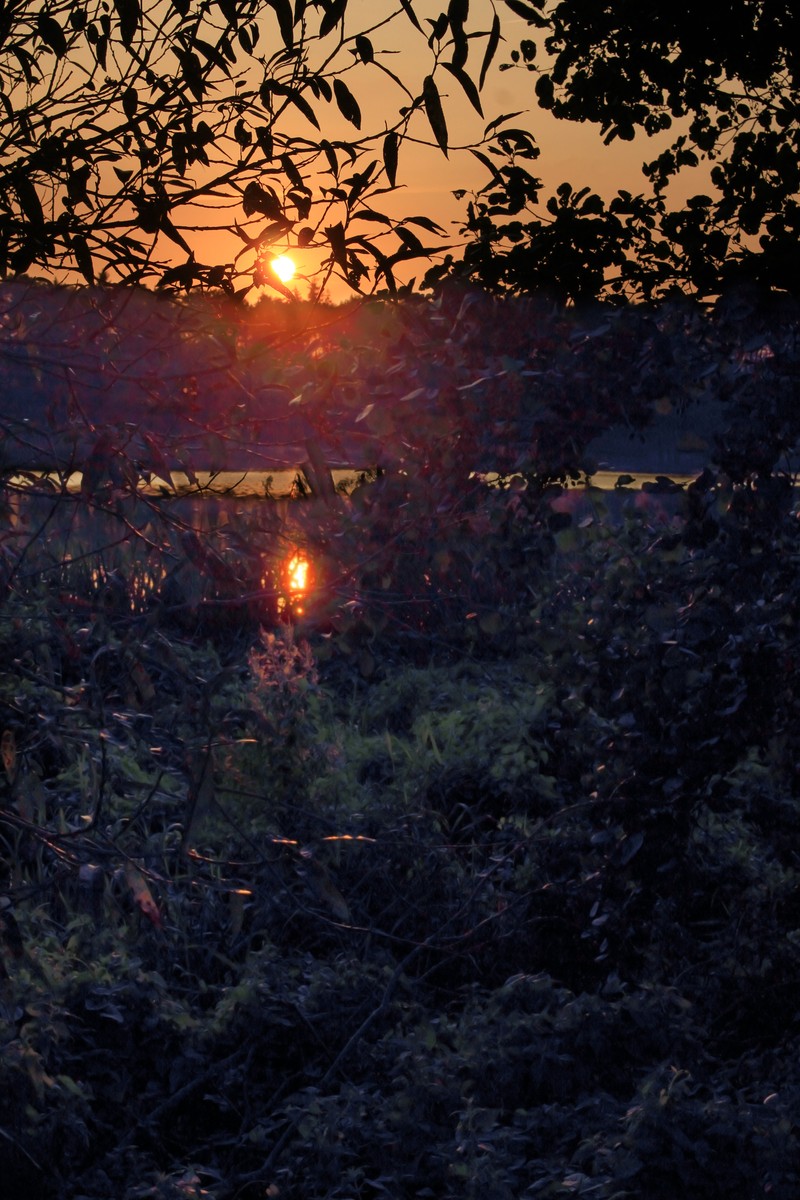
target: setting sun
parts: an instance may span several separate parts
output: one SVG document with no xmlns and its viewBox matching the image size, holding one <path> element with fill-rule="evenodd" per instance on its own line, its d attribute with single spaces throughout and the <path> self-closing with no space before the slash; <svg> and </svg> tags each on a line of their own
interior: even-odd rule
<svg viewBox="0 0 800 1200">
<path fill-rule="evenodd" d="M 282 255 L 273 259 L 270 265 L 273 271 L 284 284 L 288 283 L 294 276 L 296 268 L 294 263 L 287 255 Z"/>
</svg>

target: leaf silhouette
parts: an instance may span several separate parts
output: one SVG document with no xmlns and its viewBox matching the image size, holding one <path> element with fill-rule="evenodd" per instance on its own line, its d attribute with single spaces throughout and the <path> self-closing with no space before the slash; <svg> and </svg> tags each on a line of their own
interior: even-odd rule
<svg viewBox="0 0 800 1200">
<path fill-rule="evenodd" d="M 478 86 L 480 91 L 483 88 L 487 72 L 493 60 L 499 45 L 500 35 L 500 22 L 497 13 L 495 13 L 493 19 L 488 41 L 481 68 L 480 73 Z"/>
<path fill-rule="evenodd" d="M 348 0 L 331 0 L 325 5 L 326 11 L 320 24 L 319 36 L 323 37 L 330 33 L 343 18 L 347 7 Z"/>
<path fill-rule="evenodd" d="M 366 35 L 360 34 L 355 38 L 356 49 L 361 60 L 364 64 L 374 62 L 374 51 L 372 43 Z"/>
<path fill-rule="evenodd" d="M 138 0 L 114 0 L 120 23 L 120 35 L 123 44 L 126 48 L 130 47 L 141 19 L 141 8 Z"/>
<path fill-rule="evenodd" d="M 359 130 L 361 126 L 361 112 L 357 102 L 347 86 L 340 78 L 334 78 L 333 83 L 334 93 L 338 107 L 343 116 Z"/>
<path fill-rule="evenodd" d="M 420 32 L 422 32 L 422 28 L 414 11 L 410 0 L 400 0 L 401 5 L 412 23 Z"/>
<path fill-rule="evenodd" d="M 393 187 L 395 186 L 398 161 L 399 135 L 394 130 L 386 135 L 383 144 L 383 155 L 384 165 L 389 183 Z"/>
<path fill-rule="evenodd" d="M 348 268 L 346 243 L 343 224 L 340 222 L 335 225 L 326 227 L 324 231 L 327 238 L 330 244 L 333 257 L 342 270 L 346 272 Z"/>
<path fill-rule="evenodd" d="M 291 7 L 289 0 L 269 0 L 271 7 L 275 10 L 277 17 L 282 38 L 287 49 L 291 49 L 293 45 L 293 30 L 294 20 Z"/>
<path fill-rule="evenodd" d="M 457 80 L 461 86 L 470 102 L 479 114 L 483 117 L 483 112 L 477 87 L 467 73 L 454 63 L 443 63 L 444 68 L 450 72 Z"/>
<path fill-rule="evenodd" d="M 439 93 L 432 75 L 428 75 L 425 79 L 423 85 L 423 101 L 428 119 L 437 142 L 445 155 L 448 156 L 448 133 Z"/>
<path fill-rule="evenodd" d="M 59 59 L 66 54 L 67 46 L 66 38 L 60 25 L 54 18 L 44 13 L 40 13 L 37 19 L 37 31 L 42 41 L 51 48 Z"/>
</svg>

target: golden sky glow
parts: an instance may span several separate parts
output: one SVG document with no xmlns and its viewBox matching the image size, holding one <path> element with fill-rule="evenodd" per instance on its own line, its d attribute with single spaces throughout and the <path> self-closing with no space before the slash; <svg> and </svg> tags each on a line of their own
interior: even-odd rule
<svg viewBox="0 0 800 1200">
<path fill-rule="evenodd" d="M 526 22 L 499 4 L 504 36 L 481 95 L 483 118 L 472 107 L 456 81 L 437 74 L 449 132 L 450 151 L 446 158 L 436 145 L 423 113 L 416 114 L 400 147 L 396 190 L 379 195 L 372 206 L 392 221 L 417 214 L 436 221 L 445 230 L 445 241 L 457 258 L 464 240 L 459 231 L 465 219 L 467 198 L 459 199 L 452 194 L 459 190 L 470 193 L 486 184 L 488 173 L 467 148 L 479 144 L 487 124 L 504 114 L 511 117 L 510 124 L 530 130 L 539 147 L 541 156 L 528 168 L 543 181 L 542 202 L 565 180 L 579 188 L 587 186 L 607 200 L 623 187 L 635 194 L 648 189 L 640 167 L 674 139 L 675 129 L 653 140 L 641 135 L 632 142 L 618 141 L 604 147 L 599 131 L 588 123 L 574 124 L 558 120 L 537 106 L 534 90 L 536 75 L 523 69 L 499 70 L 523 37 L 535 37 L 541 57 L 543 32 L 532 31 Z M 379 31 L 371 35 L 395 75 L 417 96 L 430 65 L 424 40 L 407 19 L 391 23 L 390 51 L 380 40 L 380 19 L 397 7 L 386 0 L 369 4 L 353 4 L 347 28 L 352 34 L 358 25 Z M 365 116 L 365 128 L 391 127 L 407 98 L 380 70 L 359 68 L 346 76 Z M 316 248 L 299 249 L 290 236 L 270 247 L 276 256 L 290 255 L 296 267 L 293 290 L 302 297 L 323 256 Z M 331 105 L 323 109 L 322 137 L 349 140 L 354 132 Z M 490 0 L 471 0 L 469 30 L 488 33 L 494 9 Z M 424 28 L 443 9 L 440 0 L 415 0 L 414 8 Z M 422 277 L 429 263 L 415 259 L 396 272 L 399 283 Z M 486 38 L 474 38 L 466 70 L 477 78 Z M 354 295 L 344 282 L 331 277 L 325 291 L 329 298 L 339 302 Z M 300 115 L 296 116 L 299 134 L 319 138 L 319 133 Z M 690 196 L 699 188 L 688 172 L 680 181 L 680 190 Z M 425 236 L 425 244 L 436 245 L 436 238 Z M 377 231 L 374 224 L 365 231 L 372 235 Z"/>
<path fill-rule="evenodd" d="M 119 79 L 106 78 L 98 100 L 96 52 L 76 41 L 69 62 L 86 85 L 72 96 L 70 77 L 47 48 L 45 73 L 32 90 L 24 70 L 17 70 L 13 107 L 54 105 L 59 122 L 49 132 L 67 139 L 71 113 L 94 114 L 88 136 L 110 138 L 89 181 L 59 185 L 87 228 L 85 238 L 68 241 L 65 259 L 87 279 L 116 264 L 101 235 L 130 221 L 134 205 L 144 205 L 145 218 L 132 224 L 146 254 L 148 236 L 154 239 L 147 269 L 153 276 L 162 264 L 180 285 L 178 271 L 232 266 L 235 282 L 302 298 L 324 286 L 327 299 L 340 300 L 354 295 L 342 278 L 346 274 L 366 293 L 385 284 L 375 271 L 387 263 L 400 284 L 423 277 L 438 249 L 459 258 L 469 238 L 462 235 L 470 195 L 489 183 L 489 171 L 470 150 L 484 148 L 485 131 L 503 123 L 529 130 L 541 153 L 524 166 L 542 181 L 541 207 L 563 181 L 596 191 L 607 201 L 620 189 L 646 191 L 641 162 L 654 158 L 674 135 L 603 146 L 599 131 L 589 124 L 558 122 L 535 103 L 536 71 L 507 67 L 522 38 L 535 40 L 541 67 L 543 35 L 499 0 L 470 0 L 465 80 L 451 72 L 452 39 L 428 36 L 445 6 L 438 0 L 379 0 L 349 0 L 346 6 L 309 5 L 302 26 L 299 84 L 295 82 L 294 56 L 285 54 L 278 14 L 291 11 L 289 4 L 261 4 L 211 84 L 194 95 L 193 122 L 206 140 L 189 144 L 182 133 L 172 140 L 182 148 L 165 178 L 171 217 L 158 216 L 167 197 L 150 198 L 157 172 L 149 176 L 147 139 L 169 141 L 175 114 L 162 112 L 155 86 L 160 71 L 181 73 L 179 47 L 163 31 L 181 23 L 169 0 L 143 6 L 141 45 L 117 46 Z M 200 48 L 226 26 L 217 5 L 202 5 Z M 501 21 L 501 39 L 479 97 L 475 90 L 495 17 Z M 44 185 L 38 199 L 51 217 L 64 198 Z M 446 118 L 447 133 L 428 107 L 431 84 Z M 386 156 L 387 132 L 398 136 L 396 175 Z M 138 141 L 119 135 L 135 117 Z M 54 0 L 58 14 L 63 21 L 71 0 Z M 138 55 L 147 51 L 150 73 L 143 76 Z M 703 191 L 682 175 L 680 188 Z M 95 206 L 106 226 L 89 216 Z M 83 239 L 82 263 L 74 247 Z M 120 276 L 130 267 L 124 252 Z"/>
</svg>

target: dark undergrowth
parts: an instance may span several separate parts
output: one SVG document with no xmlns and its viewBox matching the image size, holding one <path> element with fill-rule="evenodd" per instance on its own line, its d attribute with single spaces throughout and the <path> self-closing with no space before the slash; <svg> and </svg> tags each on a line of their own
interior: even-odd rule
<svg viewBox="0 0 800 1200">
<path fill-rule="evenodd" d="M 535 479 L 477 493 L 430 550 L 410 537 L 407 513 L 424 514 L 428 493 L 407 482 L 406 515 L 384 487 L 307 525 L 308 547 L 332 554 L 334 520 L 342 547 L 373 545 L 349 594 L 340 581 L 299 623 L 263 622 L 212 589 L 171 605 L 120 589 L 116 566 L 35 571 L 37 547 L 12 563 L 0 617 L 0 861 L 2 868 L 0 1019 L 0 1174 L 3 1196 L 48 1200 L 171 1198 L 326 1200 L 431 1197 L 493 1200 L 584 1195 L 610 1200 L 794 1199 L 800 1189 L 800 962 L 798 672 L 798 518 L 788 490 L 714 469 L 685 492 L 644 506 L 621 488 L 610 511 L 596 493 L 574 518 L 556 516 Z M 417 583 L 398 567 L 385 586 L 375 571 L 388 537 L 407 565 L 417 556 Z M 450 567 L 461 582 L 448 592 L 441 581 Z"/>
</svg>

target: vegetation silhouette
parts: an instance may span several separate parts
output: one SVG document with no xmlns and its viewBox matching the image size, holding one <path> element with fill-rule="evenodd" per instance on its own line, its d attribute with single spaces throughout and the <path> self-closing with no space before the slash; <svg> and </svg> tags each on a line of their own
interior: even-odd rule
<svg viewBox="0 0 800 1200">
<path fill-rule="evenodd" d="M 642 167 L 651 188 L 639 193 L 623 190 L 604 200 L 588 179 L 562 183 L 540 208 L 541 181 L 530 172 L 539 148 L 523 131 L 500 132 L 488 153 L 476 152 L 491 174 L 490 181 L 471 199 L 464 231 L 470 240 L 462 259 L 447 264 L 457 275 L 487 288 L 524 294 L 540 288 L 566 303 L 604 296 L 648 301 L 681 292 L 707 298 L 746 283 L 797 294 L 800 275 L 800 78 L 796 47 L 800 39 L 798 13 L 791 0 L 763 3 L 735 0 L 721 16 L 686 5 L 593 3 L 582 0 L 505 0 L 505 8 L 527 21 L 530 31 L 500 68 L 528 73 L 537 105 L 560 120 L 595 124 L 604 144 L 674 133 L 674 142 Z M 697 167 L 705 189 L 677 204 L 669 196 L 672 183 L 684 184 Z"/>
<path fill-rule="evenodd" d="M 0 291 L 0 1189 L 35 1200 L 376 1200 L 381 1196 L 487 1200 L 592 1195 L 600 1200 L 749 1197 L 795 1200 L 799 1192 L 800 760 L 798 513 L 792 485 L 799 428 L 797 300 L 738 286 L 711 305 L 672 292 L 689 251 L 661 256 L 651 289 L 635 219 L 613 278 L 620 215 L 565 187 L 539 259 L 503 258 L 502 226 L 535 202 L 532 135 L 501 120 L 492 190 L 473 201 L 478 242 L 461 271 L 501 296 L 434 274 L 435 296 L 350 305 L 240 304 L 274 246 L 305 242 L 357 292 L 428 256 L 426 215 L 387 226 L 372 203 L 396 178 L 413 118 L 443 152 L 450 148 L 439 77 L 445 70 L 473 104 L 500 44 L 500 24 L 469 34 L 467 0 L 455 0 L 422 32 L 413 0 L 401 0 L 393 18 L 416 28 L 432 61 L 395 127 L 362 137 L 361 71 L 383 70 L 383 22 L 351 35 L 347 0 L 92 5 L 0 5 L 1 242 L 7 279 Z M 687 487 L 662 476 L 639 494 L 620 476 L 611 499 L 591 486 L 587 445 L 612 421 L 636 439 L 652 418 L 711 400 L 726 414 L 703 471 Z M 296 497 L 220 495 L 218 466 L 298 467 Z M 207 264 L 191 248 L 221 191 L 238 214 L 242 257 Z M 351 142 L 295 133 L 327 111 L 357 131 Z M 602 59 L 578 38 L 574 61 L 602 74 Z M 660 303 L 597 305 L 607 288 Z M 371 466 L 342 488 L 334 462 Z M 539 4 L 507 0 L 512 14 L 543 21 Z M 613 10 L 585 8 L 598 40 Z M 317 161 L 332 173 L 330 189 L 311 179 Z M 261 18 L 275 26 L 263 61 Z M 479 47 L 476 84 L 464 65 Z M 59 275 L 57 288 L 24 274 Z M 296 564 L 310 563 L 303 596 Z"/>
<path fill-rule="evenodd" d="M 468 28 L 469 5 L 454 1 L 427 32 L 409 0 L 372 17 L 342 0 L 234 0 L 196 5 L 187 0 L 144 7 L 136 0 L 115 3 L 27 0 L 4 6 L 0 23 L 0 91 L 5 116 L 0 137 L 0 276 L 34 272 L 94 282 L 144 283 L 184 290 L 197 287 L 243 292 L 256 283 L 282 288 L 268 266 L 274 248 L 317 251 L 323 280 L 335 273 L 357 290 L 371 274 L 392 290 L 396 265 L 428 255 L 419 237 L 444 232 L 425 213 L 392 220 L 373 206 L 396 185 L 406 138 L 428 139 L 447 155 L 450 144 L 440 83 L 456 84 L 480 113 L 480 89 L 497 46 L 487 32 Z M 394 32 L 400 21 L 419 39 L 422 51 L 406 81 L 393 70 Z M 372 112 L 365 98 L 376 78 L 393 88 L 398 102 L 388 115 Z M 480 79 L 475 83 L 466 66 L 470 50 Z"/>
</svg>

